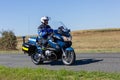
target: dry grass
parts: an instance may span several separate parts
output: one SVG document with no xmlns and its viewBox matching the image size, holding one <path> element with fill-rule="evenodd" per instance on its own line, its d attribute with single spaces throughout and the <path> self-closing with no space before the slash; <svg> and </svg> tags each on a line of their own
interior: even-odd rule
<svg viewBox="0 0 120 80">
<path fill-rule="evenodd" d="M 73 39 L 72 43 L 73 41 L 73 46 L 71 47 L 75 48 L 75 51 L 81 53 L 86 53 L 91 52 L 89 53 L 94 52 L 120 52 L 120 39 L 119 35 L 120 33 L 120 29 L 102 29 L 100 30 L 87 30 L 73 31 L 72 34 Z M 18 49 L 21 51 L 22 38 L 20 36 L 18 39 Z"/>
<path fill-rule="evenodd" d="M 72 32 L 73 40 L 73 46 L 75 49 L 75 51 L 80 52 L 120 52 L 120 39 L 119 35 L 120 33 L 120 29 L 106 29 L 104 30 L 94 30 L 82 31 L 78 31 Z"/>
</svg>

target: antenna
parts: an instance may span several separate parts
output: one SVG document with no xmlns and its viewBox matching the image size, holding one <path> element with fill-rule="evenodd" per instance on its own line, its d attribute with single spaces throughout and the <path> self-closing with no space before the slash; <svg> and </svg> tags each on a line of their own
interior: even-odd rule
<svg viewBox="0 0 120 80">
<path fill-rule="evenodd" d="M 30 17 L 28 15 L 28 30 L 27 34 L 29 35 L 30 29 Z"/>
</svg>

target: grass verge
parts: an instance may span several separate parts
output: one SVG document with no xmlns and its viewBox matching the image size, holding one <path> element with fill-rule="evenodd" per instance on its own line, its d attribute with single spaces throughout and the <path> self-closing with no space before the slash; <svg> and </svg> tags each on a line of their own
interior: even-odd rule
<svg viewBox="0 0 120 80">
<path fill-rule="evenodd" d="M 120 73 L 113 73 L 97 72 L 92 72 L 84 71 L 80 71 L 74 72 L 76 71 L 61 70 L 49 70 L 41 68 L 33 68 L 35 69 L 29 68 L 12 68 L 8 67 L 0 66 L 0 80 L 120 80 Z"/>
<path fill-rule="evenodd" d="M 1 51 L 0 50 L 0 54 L 18 54 L 23 53 L 23 52 L 19 50 L 15 50 L 3 51 L 5 50 Z"/>
</svg>

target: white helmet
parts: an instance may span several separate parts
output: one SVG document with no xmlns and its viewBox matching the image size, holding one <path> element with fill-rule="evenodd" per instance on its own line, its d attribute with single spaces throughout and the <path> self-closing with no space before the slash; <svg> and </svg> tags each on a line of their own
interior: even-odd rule
<svg viewBox="0 0 120 80">
<path fill-rule="evenodd" d="M 45 20 L 48 20 L 49 22 L 49 17 L 47 16 L 43 16 L 42 18 L 41 16 L 41 21 L 43 24 Z"/>
</svg>

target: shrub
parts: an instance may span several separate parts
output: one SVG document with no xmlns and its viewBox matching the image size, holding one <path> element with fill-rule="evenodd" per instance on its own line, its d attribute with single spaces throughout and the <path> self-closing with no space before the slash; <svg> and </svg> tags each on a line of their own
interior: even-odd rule
<svg viewBox="0 0 120 80">
<path fill-rule="evenodd" d="M 0 50 L 15 50 L 17 46 L 17 39 L 14 33 L 10 30 L 6 31 L 2 31 L 0 32 L 1 36 L 0 41 Z"/>
</svg>

